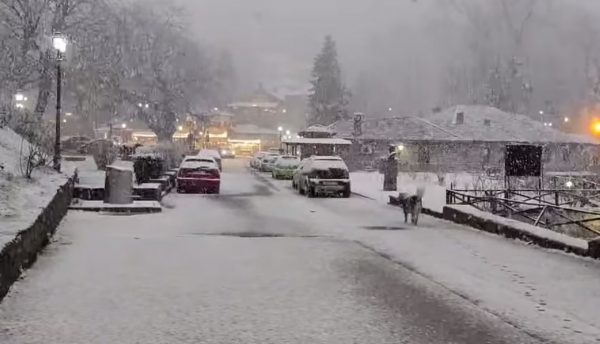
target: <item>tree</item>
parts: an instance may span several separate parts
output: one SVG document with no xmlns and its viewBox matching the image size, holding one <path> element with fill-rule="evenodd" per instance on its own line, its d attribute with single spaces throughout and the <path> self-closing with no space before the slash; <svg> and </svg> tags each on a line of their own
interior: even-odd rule
<svg viewBox="0 0 600 344">
<path fill-rule="evenodd" d="M 329 125 L 340 119 L 347 117 L 347 107 L 349 100 L 349 93 L 342 81 L 341 70 L 337 57 L 337 52 L 336 45 L 331 36 L 326 36 L 322 50 L 319 55 L 315 58 L 311 83 L 312 87 L 309 96 L 309 105 L 311 116 L 309 120 L 309 124 L 316 124 Z"/>
</svg>

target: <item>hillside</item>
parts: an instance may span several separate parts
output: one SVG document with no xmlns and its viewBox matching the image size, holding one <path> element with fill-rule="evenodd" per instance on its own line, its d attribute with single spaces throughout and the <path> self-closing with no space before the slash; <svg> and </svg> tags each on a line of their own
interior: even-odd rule
<svg viewBox="0 0 600 344">
<path fill-rule="evenodd" d="M 17 232 L 26 228 L 38 215 L 40 211 L 54 196 L 58 187 L 66 182 L 67 176 L 58 174 L 49 168 L 42 168 L 35 171 L 31 180 L 23 177 L 19 166 L 21 147 L 25 151 L 29 144 L 8 127 L 0 128 L 0 248 L 7 242 L 11 240 Z"/>
</svg>

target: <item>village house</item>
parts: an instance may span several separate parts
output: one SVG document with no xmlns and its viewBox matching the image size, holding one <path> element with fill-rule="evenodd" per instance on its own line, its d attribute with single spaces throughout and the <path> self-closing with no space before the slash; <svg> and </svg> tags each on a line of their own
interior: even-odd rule
<svg viewBox="0 0 600 344">
<path fill-rule="evenodd" d="M 504 164 L 504 153 L 506 144 L 529 144 L 542 145 L 544 150 L 543 156 L 544 170 L 556 172 L 569 171 L 600 171 L 600 142 L 592 137 L 561 132 L 523 115 L 506 113 L 494 108 L 483 106 L 458 106 L 421 116 L 410 116 L 375 119 L 361 118 L 339 121 L 331 126 L 337 137 L 353 141 L 347 163 L 354 169 L 370 169 L 377 168 L 379 160 L 388 154 L 389 146 L 395 146 L 401 171 L 430 172 L 487 172 L 502 171 Z"/>
</svg>

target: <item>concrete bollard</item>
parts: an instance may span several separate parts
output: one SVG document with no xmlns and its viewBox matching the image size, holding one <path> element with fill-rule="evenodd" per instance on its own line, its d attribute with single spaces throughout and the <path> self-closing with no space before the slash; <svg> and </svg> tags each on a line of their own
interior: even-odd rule
<svg viewBox="0 0 600 344">
<path fill-rule="evenodd" d="M 104 203 L 115 204 L 129 204 L 133 203 L 133 172 L 131 169 L 114 166 L 107 166 L 106 171 L 105 184 Z"/>
</svg>

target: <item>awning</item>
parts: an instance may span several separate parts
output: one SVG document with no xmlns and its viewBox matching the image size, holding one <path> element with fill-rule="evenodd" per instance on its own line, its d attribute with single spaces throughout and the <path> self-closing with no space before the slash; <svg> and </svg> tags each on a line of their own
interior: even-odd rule
<svg viewBox="0 0 600 344">
<path fill-rule="evenodd" d="M 297 138 L 293 139 L 282 140 L 282 143 L 292 145 L 300 145 L 304 144 L 309 145 L 351 145 L 352 142 L 348 140 L 337 138 Z"/>
</svg>

